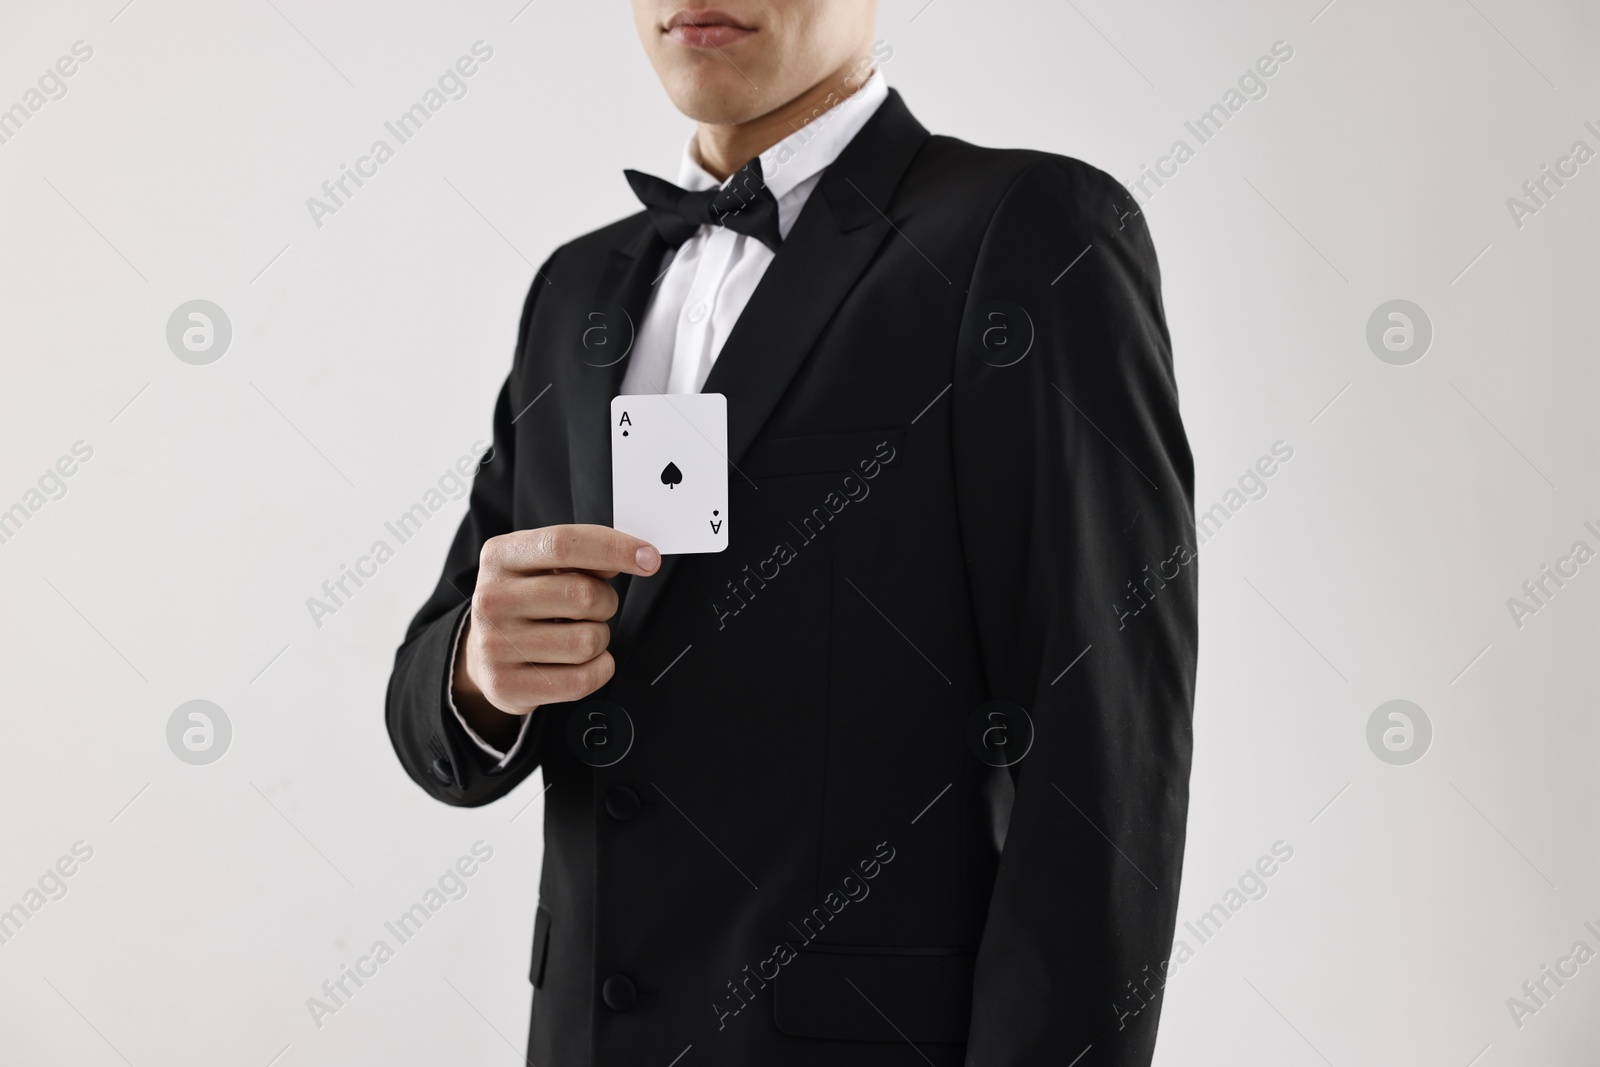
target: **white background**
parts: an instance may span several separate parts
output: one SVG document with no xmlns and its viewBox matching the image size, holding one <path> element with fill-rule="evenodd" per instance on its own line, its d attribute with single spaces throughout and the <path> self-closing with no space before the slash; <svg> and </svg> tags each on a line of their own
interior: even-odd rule
<svg viewBox="0 0 1600 1067">
<path fill-rule="evenodd" d="M 0 509 L 12 505 L 79 439 L 95 454 L 0 552 L 2 694 L 0 908 L 15 902 L 79 839 L 95 854 L 0 952 L 0 1060 L 7 1064 L 519 1063 L 531 992 L 525 981 L 541 844 L 537 777 L 491 808 L 457 811 L 431 801 L 404 777 L 383 732 L 382 697 L 394 646 L 432 584 L 464 502 L 452 503 L 319 630 L 305 603 L 484 436 L 533 269 L 560 242 L 637 209 L 619 170 L 630 165 L 672 177 L 689 124 L 668 105 L 639 49 L 625 4 L 568 0 L 314 4 L 306 0 L 72 0 L 0 11 L 0 108 L 80 39 L 94 55 L 0 152 Z M 1280 439 L 1295 455 L 1202 551 L 1202 642 L 1191 821 L 1180 918 L 1193 921 L 1280 839 L 1295 855 L 1175 976 L 1166 994 L 1158 1064 L 1560 1064 L 1590 1063 L 1600 1031 L 1600 962 L 1589 964 L 1519 1029 L 1505 1001 L 1600 922 L 1594 696 L 1600 563 L 1591 563 L 1519 630 L 1505 602 L 1600 520 L 1595 478 L 1597 160 L 1518 229 L 1505 201 L 1600 122 L 1600 9 L 1571 0 L 1050 3 L 888 0 L 879 15 L 888 78 L 929 128 L 980 143 L 1066 152 L 1130 181 L 1280 39 L 1295 56 L 1149 202 L 1202 510 Z M 455 901 L 318 1030 L 305 1003 L 479 838 L 496 851 Z M 480 38 L 495 54 L 429 125 L 319 230 L 304 204 Z M 170 312 L 195 297 L 221 304 L 234 326 L 231 349 L 209 367 L 176 360 L 163 336 Z M 1436 336 L 1420 363 L 1391 367 L 1367 349 L 1367 316 L 1395 297 L 1424 307 Z M 1390 767 L 1367 748 L 1367 717 L 1395 697 L 1425 708 L 1435 739 L 1420 763 Z M 167 749 L 167 717 L 197 697 L 224 707 L 235 735 L 220 763 L 189 767 Z"/>
</svg>

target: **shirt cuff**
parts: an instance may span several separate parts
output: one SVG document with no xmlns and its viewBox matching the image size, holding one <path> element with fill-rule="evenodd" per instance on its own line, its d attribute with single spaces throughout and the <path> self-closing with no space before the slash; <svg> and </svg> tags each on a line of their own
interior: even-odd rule
<svg viewBox="0 0 1600 1067">
<path fill-rule="evenodd" d="M 446 701 L 451 711 L 466 734 L 479 749 L 498 760 L 494 770 L 503 770 L 516 755 L 522 746 L 532 715 L 523 716 L 515 742 L 506 752 L 502 752 L 482 739 L 461 714 L 453 699 L 453 683 L 447 679 L 446 690 Z M 452 680 L 461 637 L 470 614 L 470 608 L 461 615 L 451 645 L 451 650 L 448 662 L 450 674 Z"/>
</svg>

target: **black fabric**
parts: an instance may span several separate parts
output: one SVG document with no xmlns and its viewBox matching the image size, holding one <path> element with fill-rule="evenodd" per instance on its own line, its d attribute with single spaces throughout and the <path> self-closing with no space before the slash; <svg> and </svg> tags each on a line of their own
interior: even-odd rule
<svg viewBox="0 0 1600 1067">
<path fill-rule="evenodd" d="M 551 914 L 545 909 L 541 907 L 536 910 L 536 915 L 530 964 L 529 981 L 536 989 L 543 984 Z"/>
<path fill-rule="evenodd" d="M 718 188 L 689 192 L 663 179 L 634 170 L 623 171 L 630 185 L 646 208 L 654 227 L 671 248 L 679 247 L 704 225 L 721 226 L 759 240 L 775 253 L 782 243 L 776 199 L 765 183 L 760 158 L 751 159 L 724 184 Z"/>
<path fill-rule="evenodd" d="M 386 710 L 390 734 L 405 770 L 429 794 L 457 806 L 495 802 L 542 768 L 546 816 L 541 904 L 550 916 L 530 1031 L 530 1060 L 569 1067 L 638 1064 L 882 1067 L 1150 1064 L 1174 923 L 1186 818 L 1197 639 L 1191 460 L 1181 424 L 1153 245 L 1134 200 L 1107 175 L 1073 159 L 929 136 L 894 92 L 822 177 L 727 340 L 704 388 L 728 397 L 731 537 L 725 553 L 670 557 L 656 577 L 630 582 L 612 627 L 616 677 L 594 697 L 624 708 L 634 734 L 624 759 L 599 768 L 568 740 L 573 704 L 538 708 L 526 744 L 503 772 L 474 748 L 445 704 L 449 643 L 488 536 L 555 523 L 610 521 L 609 406 L 669 244 L 642 212 L 562 246 L 544 265 L 526 303 L 511 372 L 494 411 L 494 460 L 481 470 L 440 581 L 399 647 Z M 970 979 L 970 1011 L 932 1019 L 879 982 L 963 998 Z M 994 708 L 1022 707 L 1002 750 L 1021 760 L 1003 768 L 979 758 Z M 907 1018 L 906 1040 L 892 1041 L 844 993 Z M 637 994 L 626 1012 L 604 1006 L 602 984 L 622 975 Z M 626 821 L 607 813 L 606 796 L 618 785 L 637 793 L 640 810 Z M 446 786 L 429 771 L 440 747 L 456 775 Z"/>
<path fill-rule="evenodd" d="M 904 451 L 905 432 L 898 429 L 883 429 L 863 432 L 765 440 L 754 444 L 739 468 L 752 478 L 836 471 L 842 473 L 853 472 L 862 456 L 872 454 L 878 445 L 886 442 L 895 457 L 884 466 L 893 466 L 899 463 Z"/>
<path fill-rule="evenodd" d="M 971 1006 L 974 961 L 970 953 L 930 950 L 860 948 L 848 951 L 802 951 L 782 969 L 781 980 L 774 983 L 774 1021 L 780 1032 L 791 1036 L 867 1042 L 963 1043 L 967 1036 Z"/>
</svg>

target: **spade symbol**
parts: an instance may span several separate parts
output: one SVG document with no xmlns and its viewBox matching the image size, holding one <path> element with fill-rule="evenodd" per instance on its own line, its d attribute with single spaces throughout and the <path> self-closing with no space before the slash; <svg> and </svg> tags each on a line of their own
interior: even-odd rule
<svg viewBox="0 0 1600 1067">
<path fill-rule="evenodd" d="M 661 473 L 660 478 L 661 482 L 671 488 L 682 482 L 683 478 L 682 473 L 675 463 L 669 462 Z"/>
</svg>

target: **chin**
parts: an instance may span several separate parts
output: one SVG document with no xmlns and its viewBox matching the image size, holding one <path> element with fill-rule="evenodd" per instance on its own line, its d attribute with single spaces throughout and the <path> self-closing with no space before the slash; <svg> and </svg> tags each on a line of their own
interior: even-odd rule
<svg viewBox="0 0 1600 1067">
<path fill-rule="evenodd" d="M 695 71 L 677 80 L 669 95 L 679 111 L 694 121 L 714 125 L 731 125 L 745 122 L 764 114 L 756 90 L 735 73 L 731 79 L 723 76 L 721 72 Z"/>
</svg>

